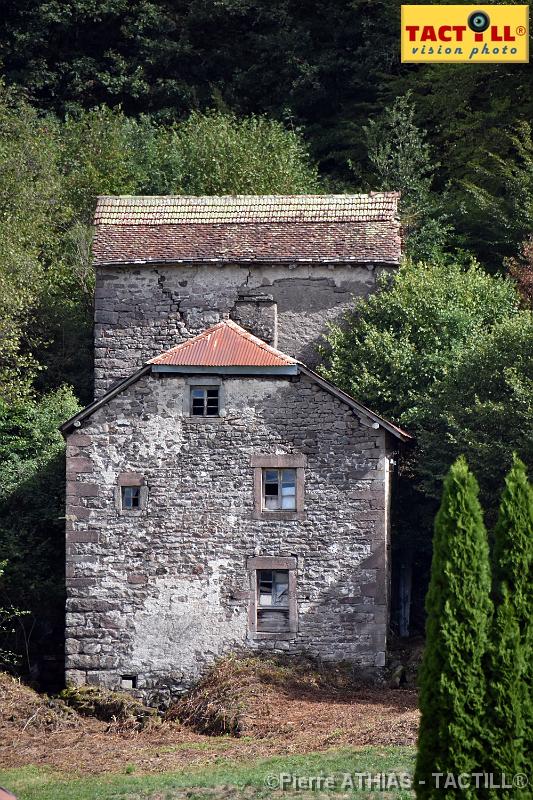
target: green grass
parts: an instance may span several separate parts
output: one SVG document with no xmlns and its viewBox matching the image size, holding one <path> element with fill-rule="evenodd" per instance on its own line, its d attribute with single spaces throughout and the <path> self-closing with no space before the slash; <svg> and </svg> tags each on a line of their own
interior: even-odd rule
<svg viewBox="0 0 533 800">
<path fill-rule="evenodd" d="M 168 773 L 141 775 L 131 772 L 131 764 L 125 765 L 125 774 L 107 774 L 96 777 L 59 774 L 50 768 L 27 767 L 0 771 L 0 784 L 14 792 L 19 800 L 140 800 L 146 798 L 165 800 L 173 798 L 228 798 L 252 800 L 271 797 L 275 794 L 284 798 L 296 797 L 300 799 L 318 797 L 319 793 L 287 790 L 277 794 L 264 783 L 268 777 L 286 773 L 296 776 L 336 775 L 336 792 L 341 790 L 341 776 L 346 773 L 413 773 L 415 749 L 411 747 L 370 747 L 357 751 L 347 748 L 329 750 L 321 753 L 264 759 L 246 763 L 232 762 L 219 762 L 208 767 L 194 768 Z M 393 798 L 397 800 L 410 800 L 414 795 L 406 790 L 376 791 L 349 791 L 352 798 Z"/>
</svg>

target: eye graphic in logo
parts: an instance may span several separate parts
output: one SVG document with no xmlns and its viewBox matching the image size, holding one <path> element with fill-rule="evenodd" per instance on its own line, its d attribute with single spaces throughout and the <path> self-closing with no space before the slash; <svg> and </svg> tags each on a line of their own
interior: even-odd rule
<svg viewBox="0 0 533 800">
<path fill-rule="evenodd" d="M 473 32 L 477 33 L 481 33 L 487 30 L 490 24 L 490 18 L 486 12 L 482 11 L 474 11 L 469 15 L 468 20 L 468 26 Z"/>
</svg>

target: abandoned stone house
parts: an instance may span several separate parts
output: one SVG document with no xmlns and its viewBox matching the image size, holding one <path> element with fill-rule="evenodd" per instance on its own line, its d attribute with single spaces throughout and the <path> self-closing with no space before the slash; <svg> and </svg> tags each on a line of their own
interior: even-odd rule
<svg viewBox="0 0 533 800">
<path fill-rule="evenodd" d="M 328 324 L 375 287 L 378 273 L 398 266 L 401 250 L 396 193 L 367 195 L 238 197 L 101 197 L 95 216 L 95 401 L 61 427 L 67 441 L 67 565 L 66 678 L 71 683 L 133 688 L 145 693 L 180 691 L 220 654 L 248 649 L 310 654 L 325 660 L 348 660 L 364 668 L 379 669 L 385 662 L 389 605 L 389 523 L 391 463 L 407 434 L 316 374 L 317 345 Z"/>
</svg>

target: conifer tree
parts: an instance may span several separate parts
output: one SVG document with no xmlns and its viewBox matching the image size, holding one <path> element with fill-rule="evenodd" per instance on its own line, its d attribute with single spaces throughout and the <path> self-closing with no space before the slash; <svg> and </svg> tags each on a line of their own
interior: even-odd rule
<svg viewBox="0 0 533 800">
<path fill-rule="evenodd" d="M 482 763 L 482 722 L 485 703 L 485 683 L 483 664 L 487 649 L 491 610 L 489 553 L 487 536 L 478 499 L 478 485 L 462 456 L 451 467 L 444 483 L 442 501 L 436 519 L 430 584 L 426 601 L 427 614 L 426 645 L 421 671 L 421 720 L 415 780 L 416 797 L 438 800 L 448 797 L 475 798 L 477 789 L 438 789 L 431 773 L 459 774 L 476 772 Z"/>
<path fill-rule="evenodd" d="M 532 674 L 533 556 L 533 490 L 528 481 L 525 465 L 515 456 L 513 466 L 506 479 L 493 541 L 493 594 L 495 609 L 488 661 L 488 691 L 487 742 L 485 771 L 499 774 L 505 773 L 508 778 L 519 773 L 529 774 L 531 766 L 531 750 L 533 713 L 531 691 Z M 515 788 L 515 797 L 527 796 Z M 496 799 L 499 794 L 495 789 L 490 796 Z"/>
</svg>

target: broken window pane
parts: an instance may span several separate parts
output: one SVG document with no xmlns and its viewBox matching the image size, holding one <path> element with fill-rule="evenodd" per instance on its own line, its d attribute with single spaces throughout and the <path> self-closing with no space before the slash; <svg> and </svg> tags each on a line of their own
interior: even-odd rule
<svg viewBox="0 0 533 800">
<path fill-rule="evenodd" d="M 257 570 L 257 579 L 258 604 L 257 613 L 257 630 L 271 632 L 285 631 L 289 630 L 289 575 L 288 570 Z"/>
<path fill-rule="evenodd" d="M 296 510 L 296 469 L 283 469 L 273 470 L 265 469 L 264 474 L 264 508 L 271 510 Z"/>
<path fill-rule="evenodd" d="M 273 605 L 276 606 L 288 607 L 288 571 L 277 571 L 274 573 L 273 588 Z"/>
</svg>

